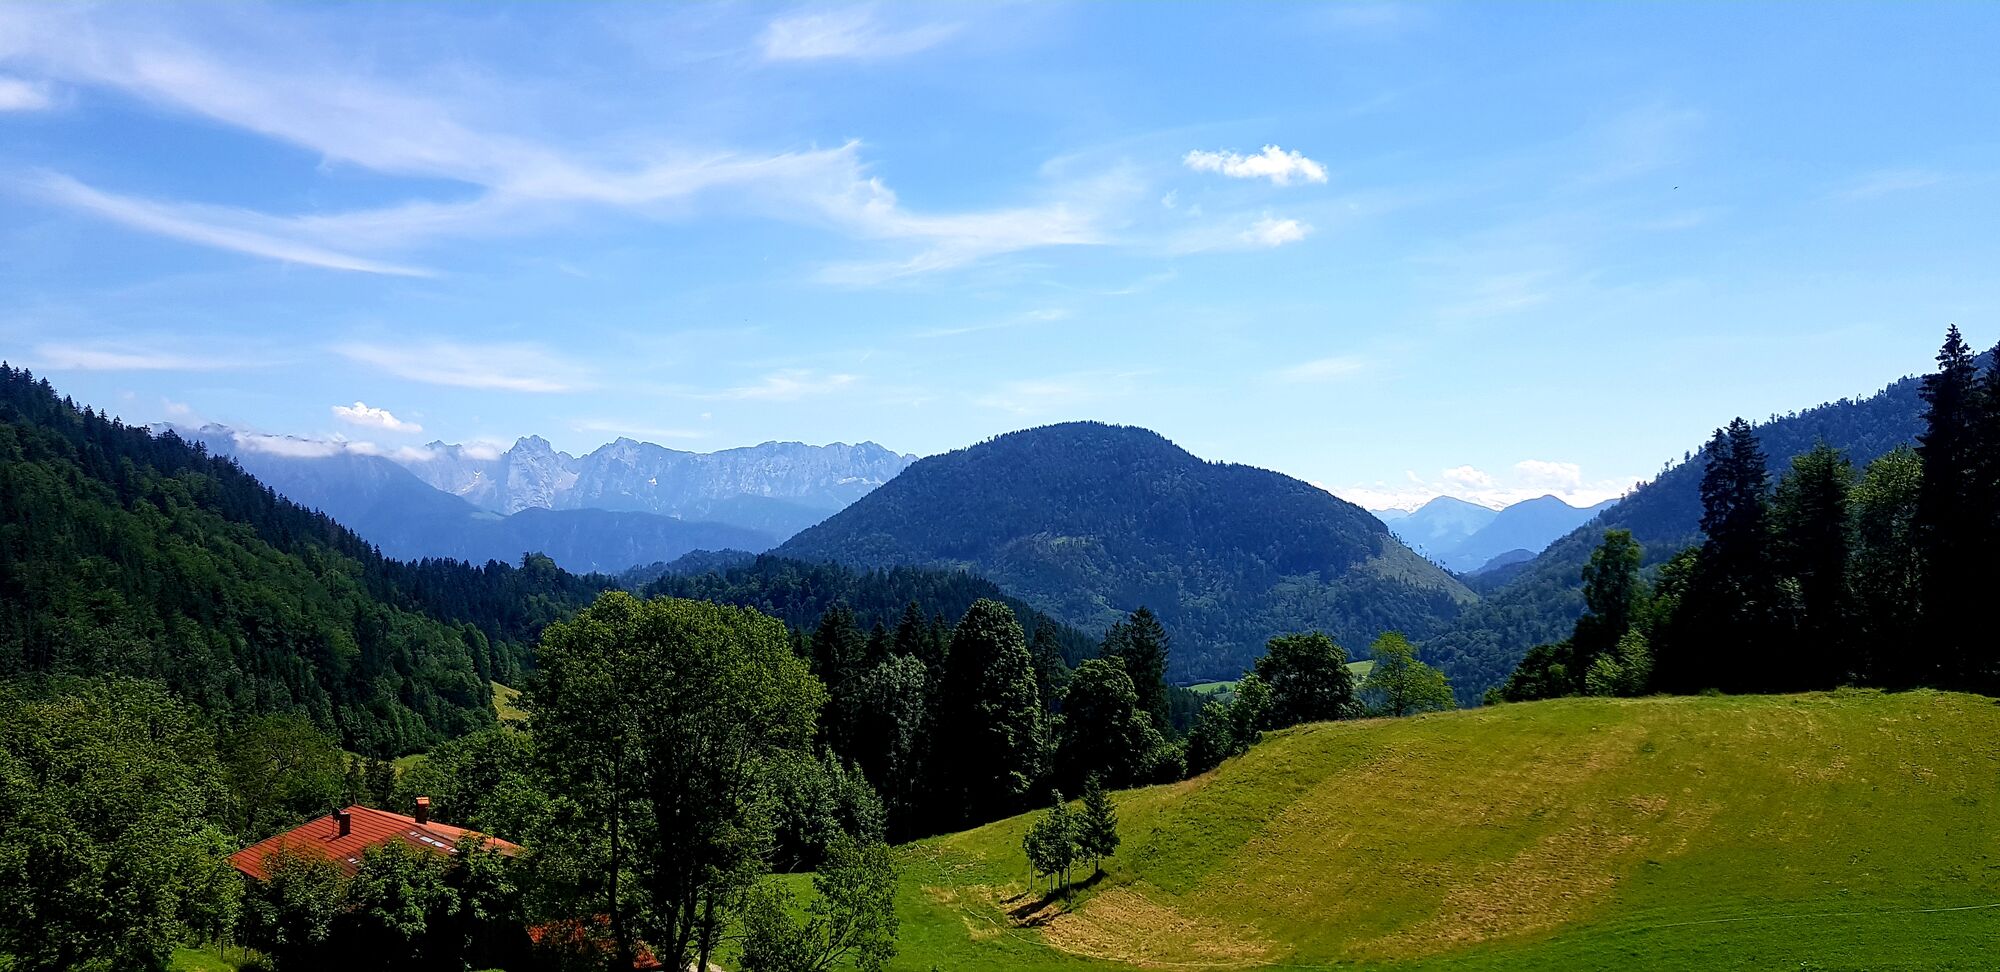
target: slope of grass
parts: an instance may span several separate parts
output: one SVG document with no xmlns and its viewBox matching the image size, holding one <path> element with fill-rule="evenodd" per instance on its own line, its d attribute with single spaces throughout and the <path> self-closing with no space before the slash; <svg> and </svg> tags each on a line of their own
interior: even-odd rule
<svg viewBox="0 0 2000 972">
<path fill-rule="evenodd" d="M 1553 701 L 1395 720 L 1313 725 L 1271 735 L 1249 753 L 1196 780 L 1118 794 L 1124 844 L 1101 878 L 1063 904 L 1031 895 L 1019 843 L 1031 816 L 909 846 L 898 906 L 904 923 L 897 969 L 1242 968 L 1715 968 L 1774 969 L 1993 968 L 2000 964 L 2000 704 L 1964 694 L 1844 692 L 1798 696 Z"/>
<path fill-rule="evenodd" d="M 494 708 L 498 719 L 502 722 L 524 722 L 527 717 L 527 712 L 519 706 L 521 691 L 497 682 L 491 682 Z"/>
</svg>

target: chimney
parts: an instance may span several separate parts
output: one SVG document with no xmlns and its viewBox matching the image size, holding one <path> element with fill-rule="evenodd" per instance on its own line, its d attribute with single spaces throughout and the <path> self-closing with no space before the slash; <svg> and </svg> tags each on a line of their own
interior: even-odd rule
<svg viewBox="0 0 2000 972">
<path fill-rule="evenodd" d="M 351 815 L 347 809 L 339 809 L 334 812 L 333 816 L 337 826 L 337 836 L 342 837 L 349 836 L 351 831 Z"/>
<path fill-rule="evenodd" d="M 425 825 L 429 823 L 431 799 L 427 796 L 418 796 L 415 802 L 415 822 L 420 825 Z"/>
</svg>

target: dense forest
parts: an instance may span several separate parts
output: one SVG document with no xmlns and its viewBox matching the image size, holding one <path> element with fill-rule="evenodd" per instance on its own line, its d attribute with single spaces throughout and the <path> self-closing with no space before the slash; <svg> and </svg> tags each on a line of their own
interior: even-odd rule
<svg viewBox="0 0 2000 972">
<path fill-rule="evenodd" d="M 0 365 L 0 674 L 128 675 L 158 680 L 201 709 L 230 720 L 275 711 L 301 713 L 357 751 L 385 755 L 414 751 L 493 723 L 490 682 L 519 679 L 541 627 L 583 605 L 611 581 L 568 575 L 543 558 L 526 558 L 521 565 L 391 561 L 329 518 L 284 500 L 233 464 L 169 433 L 159 437 L 77 406 L 28 373 Z"/>
<path fill-rule="evenodd" d="M 1249 664 L 1268 637 L 1299 630 L 1322 630 L 1348 643 L 1365 643 L 1387 629 L 1422 638 L 1439 632 L 1474 596 L 1448 573 L 1403 548 L 1371 514 L 1304 482 L 1254 467 L 1201 461 L 1150 430 L 1082 422 L 1015 432 L 951 453 L 919 460 L 894 480 L 773 551 L 783 557 L 869 568 L 909 565 L 970 569 L 1052 616 L 1086 630 L 1101 630 L 1138 605 L 1151 605 L 1181 641 L 1171 666 L 1175 679 L 1231 678 Z"/>
<path fill-rule="evenodd" d="M 1481 582 L 1482 600 L 1465 610 L 1449 628 L 1422 641 L 1425 656 L 1449 673 L 1465 704 L 1476 703 L 1487 690 L 1503 682 L 1531 645 L 1562 639 L 1584 609 L 1580 576 L 1606 529 L 1629 530 L 1645 551 L 1644 567 L 1655 571 L 1677 553 L 1700 542 L 1702 464 L 1691 454 L 1602 513 L 1596 520 L 1558 540 L 1497 588 Z M 1755 427 L 1763 448 L 1781 464 L 1823 443 L 1841 450 L 1852 461 L 1864 464 L 1900 446 L 1912 444 L 1921 427 L 1920 380 L 1908 377 L 1863 400 L 1841 400 L 1770 420 Z"/>
<path fill-rule="evenodd" d="M 1822 441 L 1784 463 L 1774 483 L 1764 440 L 1743 418 L 1716 432 L 1697 465 L 1700 539 L 1649 573 L 1643 545 L 1629 528 L 1607 529 L 1580 574 L 1584 610 L 1566 638 L 1533 647 L 1491 698 L 1510 701 L 1578 694 L 1634 695 L 1657 691 L 1787 692 L 1850 685 L 1908 688 L 1922 686 L 1989 693 L 2000 690 L 2000 646 L 1981 633 L 1979 596 L 1991 585 L 1990 552 L 2000 540 L 2000 355 L 1990 356 L 1983 371 L 1955 327 L 1938 355 L 1939 369 L 1915 383 L 1922 410 L 1914 449 L 1900 445 L 1859 465 L 1847 452 Z"/>
<path fill-rule="evenodd" d="M 752 556 L 696 552 L 674 562 L 629 570 L 620 575 L 621 583 L 647 596 L 668 595 L 748 607 L 780 619 L 795 630 L 810 631 L 837 605 L 845 607 L 860 630 L 894 627 L 912 605 L 938 623 L 960 617 L 975 601 L 986 599 L 1003 603 L 1016 613 L 1028 638 L 1037 639 L 1045 627 L 1071 666 L 1096 653 L 1098 638 L 1058 622 L 1008 594 L 991 581 L 961 570 L 896 567 L 880 570 L 856 570 L 829 563 L 812 564 L 771 555 Z"/>
</svg>

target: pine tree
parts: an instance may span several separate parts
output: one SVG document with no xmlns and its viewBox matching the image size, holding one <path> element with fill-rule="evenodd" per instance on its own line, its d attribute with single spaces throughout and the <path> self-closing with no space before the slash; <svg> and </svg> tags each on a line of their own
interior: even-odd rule
<svg viewBox="0 0 2000 972">
<path fill-rule="evenodd" d="M 1736 691 L 1761 691 L 1781 680 L 1772 653 L 1780 596 L 1769 558 L 1768 475 L 1764 454 L 1748 421 L 1738 418 L 1715 434 L 1705 452 L 1707 463 L 1700 489 L 1703 509 L 1700 525 L 1706 537 L 1700 549 L 1692 599 L 1691 630 L 1679 646 L 1693 651 L 1673 654 L 1664 674 L 1673 690 L 1690 691 L 1713 685 Z"/>
<path fill-rule="evenodd" d="M 1167 633 L 1155 614 L 1142 605 L 1129 615 L 1125 621 L 1114 625 L 1107 636 L 1101 655 L 1108 658 L 1115 657 L 1122 665 L 1138 693 L 1140 710 L 1152 715 L 1155 727 L 1165 733 L 1169 725 L 1166 677 L 1169 652 Z"/>
<path fill-rule="evenodd" d="M 1980 547 L 1974 524 L 1985 516 L 1968 505 L 1974 491 L 1976 456 L 1975 441 L 1976 369 L 1972 352 L 1954 325 L 1937 356 L 1938 371 L 1924 377 L 1920 393 L 1927 406 L 1924 431 L 1917 436 L 1924 469 L 1917 511 L 1917 543 L 1923 555 L 1922 598 L 1925 610 L 1925 644 L 1931 654 L 1922 664 L 1919 680 L 1942 687 L 1962 687 L 1967 674 L 1968 636 L 1981 628 L 1976 611 L 1982 562 L 1991 552 Z"/>
<path fill-rule="evenodd" d="M 1852 641 L 1848 627 L 1849 590 L 1848 577 L 1853 538 L 1848 499 L 1853 485 L 1852 465 L 1843 454 L 1821 442 L 1811 451 L 1796 457 L 1777 487 L 1772 507 L 1777 565 L 1781 575 L 1795 581 L 1799 595 L 1800 623 L 1786 667 L 1790 678 L 1783 688 L 1828 688 L 1855 677 L 1859 667 L 1852 655 Z"/>
<path fill-rule="evenodd" d="M 1054 713 L 1069 683 L 1071 672 L 1065 663 L 1059 638 L 1052 624 L 1042 623 L 1037 625 L 1030 649 L 1038 691 L 1045 712 Z"/>
<path fill-rule="evenodd" d="M 1079 848 L 1093 858 L 1093 876 L 1102 874 L 1102 860 L 1114 854 L 1120 842 L 1120 836 L 1117 831 L 1117 816 L 1115 806 L 1097 777 L 1093 776 L 1086 781 L 1079 821 Z"/>
</svg>

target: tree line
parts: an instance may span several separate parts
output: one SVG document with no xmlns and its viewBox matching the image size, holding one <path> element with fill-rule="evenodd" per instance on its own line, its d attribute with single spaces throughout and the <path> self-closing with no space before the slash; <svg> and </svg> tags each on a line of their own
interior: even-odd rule
<svg viewBox="0 0 2000 972">
<path fill-rule="evenodd" d="M 1634 695 L 1655 691 L 1789 692 L 1849 685 L 1907 688 L 1920 686 L 1991 693 L 2000 690 L 2000 648 L 1980 633 L 1978 596 L 1995 575 L 1988 559 L 2000 540 L 2000 347 L 1982 366 L 1954 326 L 1918 391 L 1925 406 L 1916 446 L 1898 445 L 1857 472 L 1846 454 L 1823 443 L 1795 457 L 1774 485 L 1756 431 L 1740 417 L 1716 433 L 1703 452 L 1701 540 L 1651 571 L 1641 571 L 1645 553 L 1627 530 L 1608 530 L 1582 573 L 1585 609 L 1568 639 L 1532 648 L 1492 699 L 1506 701 L 1581 694 Z"/>
</svg>

